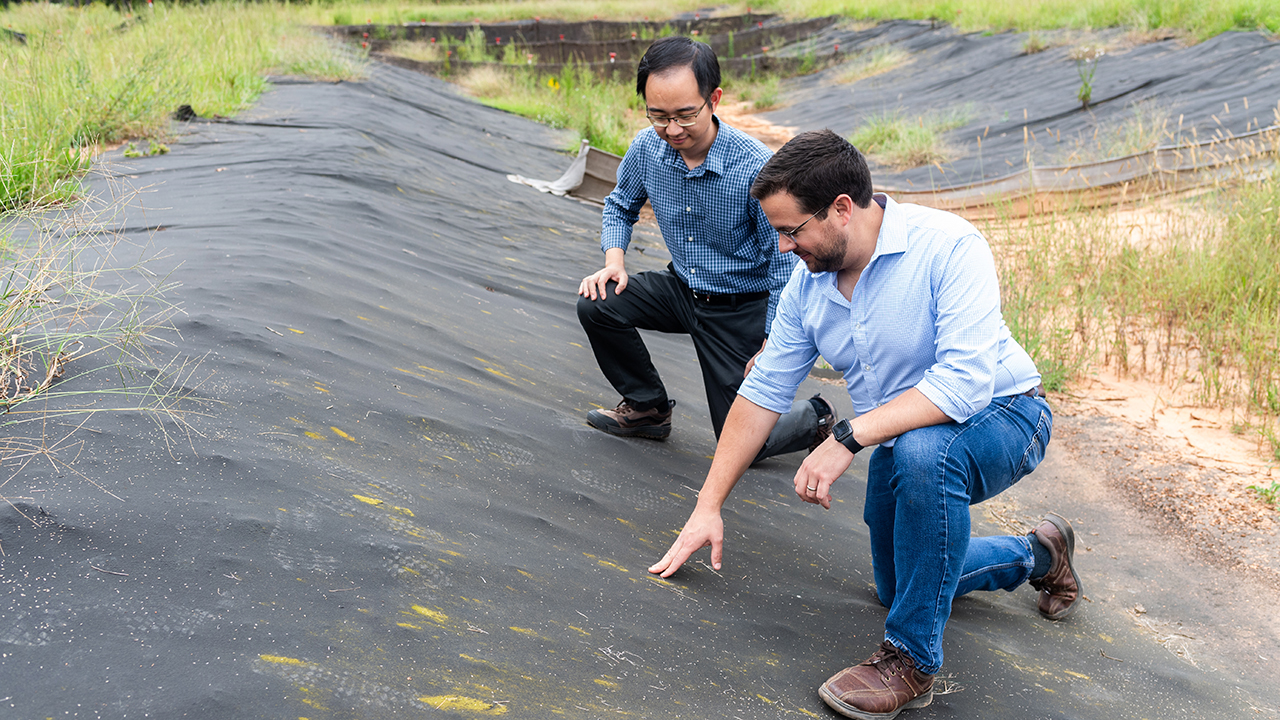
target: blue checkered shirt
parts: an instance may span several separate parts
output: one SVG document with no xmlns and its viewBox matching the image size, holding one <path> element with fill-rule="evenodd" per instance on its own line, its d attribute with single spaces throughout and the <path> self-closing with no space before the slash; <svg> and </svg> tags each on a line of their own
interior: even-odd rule
<svg viewBox="0 0 1280 720">
<path fill-rule="evenodd" d="M 819 354 L 843 374 L 854 409 L 860 414 L 876 409 L 914 386 L 955 422 L 963 422 L 987 406 L 993 398 L 1022 393 L 1037 386 L 1041 378 L 1031 358 L 1012 337 L 1001 312 L 998 280 L 990 247 L 975 227 L 957 215 L 910 204 L 898 204 L 883 194 L 875 197 L 886 209 L 874 252 L 847 301 L 836 288 L 837 272 L 811 274 L 803 264 L 797 266 L 781 296 L 777 316 L 765 350 L 737 393 L 762 407 L 780 413 L 788 412 L 799 384 L 806 377 Z"/>
<path fill-rule="evenodd" d="M 652 127 L 642 130 L 633 141 L 619 167 L 617 187 L 605 200 L 601 237 L 602 250 L 628 247 L 640 208 L 648 198 L 670 253 L 675 273 L 689 288 L 703 293 L 732 294 L 771 291 L 765 330 L 772 324 L 780 292 L 790 276 L 796 257 L 778 252 L 778 236 L 749 190 L 760 169 L 772 155 L 761 142 L 717 120 L 718 132 L 703 164 L 690 171 L 679 153 L 657 135 Z"/>
</svg>

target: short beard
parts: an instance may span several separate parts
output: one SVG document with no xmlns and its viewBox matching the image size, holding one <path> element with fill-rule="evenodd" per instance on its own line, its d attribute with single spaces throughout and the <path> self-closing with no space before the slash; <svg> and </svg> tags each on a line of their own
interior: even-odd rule
<svg viewBox="0 0 1280 720">
<path fill-rule="evenodd" d="M 847 251 L 847 237 L 837 229 L 829 230 L 824 226 L 820 226 L 824 229 L 823 241 L 820 247 L 813 252 L 806 264 L 808 270 L 812 273 L 834 272 L 842 269 Z"/>
</svg>

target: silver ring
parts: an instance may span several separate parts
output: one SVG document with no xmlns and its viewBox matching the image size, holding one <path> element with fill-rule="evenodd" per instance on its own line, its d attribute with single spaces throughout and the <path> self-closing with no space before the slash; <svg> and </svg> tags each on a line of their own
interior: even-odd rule
<svg viewBox="0 0 1280 720">
<path fill-rule="evenodd" d="M 819 488 L 812 486 L 806 486 L 808 491 L 815 491 Z"/>
</svg>

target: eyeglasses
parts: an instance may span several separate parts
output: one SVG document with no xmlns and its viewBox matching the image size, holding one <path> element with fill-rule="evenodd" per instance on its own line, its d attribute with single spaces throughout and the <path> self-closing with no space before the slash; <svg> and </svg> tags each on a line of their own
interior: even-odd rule
<svg viewBox="0 0 1280 720">
<path fill-rule="evenodd" d="M 808 222 L 810 222 L 816 215 L 825 211 L 831 205 L 828 204 L 812 215 L 802 223 L 791 230 L 790 231 L 778 230 L 779 234 L 788 237 L 792 242 L 796 242 L 796 236 Z"/>
<path fill-rule="evenodd" d="M 697 119 L 702 109 L 706 107 L 708 101 L 704 101 L 704 103 L 695 111 L 691 114 L 677 116 L 672 118 L 658 117 L 653 116 L 646 113 L 646 116 L 654 127 L 665 128 L 673 121 L 678 125 L 682 127 L 691 127 L 697 123 Z"/>
</svg>

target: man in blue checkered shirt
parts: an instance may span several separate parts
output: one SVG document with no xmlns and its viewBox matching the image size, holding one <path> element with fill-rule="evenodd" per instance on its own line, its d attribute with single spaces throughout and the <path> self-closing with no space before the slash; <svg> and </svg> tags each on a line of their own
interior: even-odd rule
<svg viewBox="0 0 1280 720">
<path fill-rule="evenodd" d="M 638 64 L 637 92 L 644 98 L 652 127 L 639 133 L 619 167 L 617 188 L 606 198 L 601 234 L 606 267 L 581 281 L 577 311 L 603 374 L 623 398 L 616 408 L 588 412 L 588 423 L 614 435 L 664 439 L 670 434 L 673 405 L 637 329 L 690 334 L 698 354 L 714 431 L 717 438 L 754 354 L 761 350 L 777 304 L 777 294 L 790 276 L 795 258 L 779 253 L 777 235 L 749 191 L 756 174 L 772 154 L 762 143 L 723 123 L 713 114 L 722 96 L 718 61 L 710 47 L 679 36 L 655 41 Z M 834 409 L 819 396 L 795 404 L 779 422 L 755 459 L 816 446 L 826 438 L 835 419 Z M 666 270 L 627 275 L 624 256 L 638 212 L 649 200 L 673 260 Z"/>
</svg>

